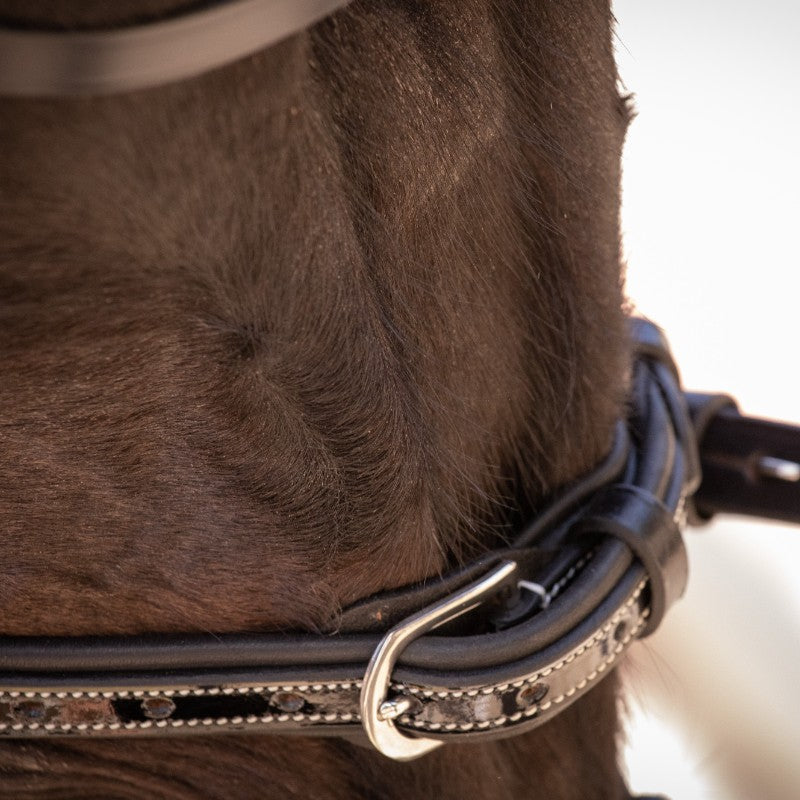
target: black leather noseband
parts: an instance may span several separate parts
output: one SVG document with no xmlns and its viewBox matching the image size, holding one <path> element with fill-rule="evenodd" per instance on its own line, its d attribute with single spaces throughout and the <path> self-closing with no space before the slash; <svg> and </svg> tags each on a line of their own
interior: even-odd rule
<svg viewBox="0 0 800 800">
<path fill-rule="evenodd" d="M 618 423 L 610 453 L 598 467 L 553 498 L 506 549 L 495 551 L 435 579 L 365 599 L 344 612 L 338 634 L 203 635 L 76 638 L 0 637 L 0 734 L 8 736 L 87 735 L 140 735 L 221 731 L 249 731 L 358 736 L 374 722 L 373 743 L 394 758 L 409 758 L 422 741 L 429 750 L 441 741 L 484 739 L 512 735 L 541 724 L 586 692 L 612 668 L 634 640 L 652 631 L 686 586 L 687 566 L 681 531 L 687 516 L 696 519 L 725 508 L 726 496 L 702 484 L 697 438 L 721 423 L 729 435 L 745 429 L 753 443 L 774 424 L 739 416 L 729 397 L 692 395 L 687 405 L 663 336 L 652 323 L 633 321 L 635 355 L 628 420 Z M 800 456 L 800 433 L 789 426 L 786 443 L 765 457 L 773 461 Z M 800 522 L 797 485 L 772 514 Z M 711 457 L 719 461 L 726 444 L 716 435 Z M 385 653 L 392 637 L 405 639 L 393 653 Z M 375 675 L 383 668 L 387 685 L 375 687 Z M 725 457 L 726 469 L 735 469 L 735 459 Z M 389 745 L 375 742 L 385 733 Z M 769 490 L 775 477 L 762 480 Z"/>
</svg>

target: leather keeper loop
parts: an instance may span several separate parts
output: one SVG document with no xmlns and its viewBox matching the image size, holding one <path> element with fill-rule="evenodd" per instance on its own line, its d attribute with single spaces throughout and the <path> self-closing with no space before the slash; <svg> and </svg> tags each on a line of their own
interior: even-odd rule
<svg viewBox="0 0 800 800">
<path fill-rule="evenodd" d="M 727 394 L 718 393 L 714 394 L 691 392 L 683 392 L 695 432 L 696 441 L 701 445 L 707 430 L 711 422 L 722 409 L 729 408 L 738 412 L 738 407 L 735 400 Z"/>
<path fill-rule="evenodd" d="M 572 527 L 570 537 L 606 535 L 614 536 L 626 544 L 646 570 L 650 585 L 650 614 L 643 636 L 647 636 L 657 628 L 667 610 L 684 592 L 688 576 L 688 561 L 681 532 L 668 509 L 654 496 L 634 485 L 616 484 L 607 488 L 593 500 L 585 515 Z"/>
<path fill-rule="evenodd" d="M 630 328 L 635 357 L 647 359 L 665 364 L 671 372 L 679 384 L 680 382 L 677 368 L 671 354 L 668 342 L 663 332 L 658 326 L 646 319 L 634 317 L 630 321 Z"/>
</svg>

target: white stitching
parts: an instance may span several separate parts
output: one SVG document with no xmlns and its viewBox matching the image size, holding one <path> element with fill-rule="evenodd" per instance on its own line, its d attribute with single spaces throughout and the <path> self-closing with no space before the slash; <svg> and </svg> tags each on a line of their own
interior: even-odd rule
<svg viewBox="0 0 800 800">
<path fill-rule="evenodd" d="M 559 661 L 520 681 L 468 690 L 433 690 L 402 684 L 391 684 L 395 690 L 428 698 L 436 697 L 442 699 L 506 693 L 510 688 L 518 689 L 529 685 L 561 669 L 605 640 L 605 636 L 626 614 L 639 598 L 648 581 L 643 580 L 622 608 L 598 631 L 578 648 Z M 594 671 L 560 695 L 510 716 L 504 715 L 488 721 L 445 725 L 412 719 L 408 714 L 399 720 L 404 724 L 427 730 L 468 730 L 502 725 L 545 711 L 569 698 L 592 682 L 610 666 L 644 625 L 649 614 L 649 609 L 644 609 L 636 625 Z M 286 722 L 290 720 L 297 722 L 327 723 L 360 721 L 360 715 L 347 712 L 268 715 L 258 717 L 251 715 L 247 717 L 161 720 L 156 723 L 158 727 L 254 725 Z M 99 698 L 111 699 L 124 697 L 169 696 L 209 696 L 231 693 L 220 687 L 191 689 L 145 690 L 123 690 L 118 692 L 76 691 L 67 692 L 35 691 L 0 691 L 0 698 L 51 698 L 54 694 L 58 698 Z M 139 722 L 78 724 L 0 723 L 0 731 L 44 730 L 51 731 L 88 730 L 145 730 L 153 727 L 153 720 Z M 234 691 L 241 694 L 261 695 L 266 692 L 293 691 L 316 694 L 326 691 L 361 689 L 362 681 L 346 681 L 340 683 L 287 685 L 278 687 L 237 687 Z"/>
<path fill-rule="evenodd" d="M 247 695 L 271 694 L 280 691 L 316 694 L 326 691 L 360 689 L 363 683 L 359 680 L 336 683 L 310 685 L 306 684 L 264 687 L 243 687 L 225 688 L 219 687 L 132 691 L 128 690 L 96 692 L 92 691 L 48 692 L 26 691 L 27 692 L 0 690 L 0 699 L 7 698 L 46 699 L 54 696 L 60 699 L 82 699 L 86 698 L 121 699 L 132 696 L 138 699 L 149 697 L 175 697 L 195 697 L 237 693 Z"/>
<path fill-rule="evenodd" d="M 585 688 L 606 671 L 623 651 L 627 645 L 645 625 L 646 619 L 649 614 L 645 613 L 637 624 L 625 638 L 617 644 L 612 653 L 591 672 L 574 686 L 568 689 L 560 695 L 547 701 L 511 715 L 502 715 L 489 721 L 466 723 L 459 726 L 459 730 L 466 731 L 485 728 L 489 725 L 496 727 L 517 722 L 521 719 L 533 716 L 563 702 Z M 410 725 L 421 730 L 435 731 L 441 729 L 442 725 L 438 723 L 432 723 L 422 720 L 415 720 L 408 717 L 402 717 L 399 721 L 405 725 Z M 450 726 L 444 725 L 445 730 L 452 730 Z M 568 662 L 564 660 L 561 666 Z"/>
<path fill-rule="evenodd" d="M 245 718 L 239 717 L 202 718 L 167 720 L 120 723 L 101 723 L 73 725 L 68 723 L 59 725 L 52 723 L 46 725 L 17 723 L 11 724 L 0 723 L 0 731 L 9 730 L 17 731 L 43 729 L 50 731 L 86 730 L 90 729 L 94 731 L 127 729 L 128 730 L 147 730 L 155 725 L 160 728 L 183 727 L 181 726 L 196 727 L 268 724 L 288 720 L 273 715 L 258 717 L 252 715 Z M 349 722 L 360 721 L 360 715 L 343 712 L 331 712 L 323 716 L 319 714 L 297 715 L 293 717 L 294 721 L 329 722 Z"/>
<path fill-rule="evenodd" d="M 574 576 L 591 560 L 594 555 L 594 551 L 591 551 L 576 562 L 552 587 L 549 592 L 550 601 L 552 601 L 571 581 Z"/>
<path fill-rule="evenodd" d="M 507 691 L 509 687 L 520 688 L 536 682 L 540 679 L 558 671 L 588 650 L 594 647 L 605 639 L 605 634 L 615 627 L 637 601 L 648 582 L 644 579 L 636 588 L 631 596 L 606 624 L 575 650 L 559 661 L 520 681 L 510 684 L 506 683 L 483 687 L 478 690 L 481 694 L 501 694 Z M 433 690 L 402 684 L 392 684 L 392 688 L 398 691 L 424 697 L 430 697 L 435 696 L 442 699 L 461 697 L 465 690 Z M 636 633 L 640 630 L 644 621 L 649 615 L 649 609 L 645 609 L 640 620 L 635 629 Z M 632 634 L 625 639 L 624 644 L 631 640 Z"/>
</svg>

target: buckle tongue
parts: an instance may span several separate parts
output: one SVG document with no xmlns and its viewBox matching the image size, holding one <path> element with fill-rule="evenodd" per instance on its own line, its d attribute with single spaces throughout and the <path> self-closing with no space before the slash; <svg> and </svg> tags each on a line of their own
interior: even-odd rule
<svg viewBox="0 0 800 800">
<path fill-rule="evenodd" d="M 386 633 L 376 648 L 367 667 L 360 696 L 360 709 L 363 726 L 371 743 L 382 754 L 399 761 L 411 760 L 431 751 L 443 743 L 439 740 L 410 736 L 398 730 L 392 721 L 406 712 L 408 703 L 403 698 L 391 699 L 387 697 L 393 668 L 400 654 L 414 639 L 475 608 L 504 585 L 517 568 L 516 561 L 503 561 L 483 577 L 443 600 L 421 610 L 400 623 Z"/>
</svg>

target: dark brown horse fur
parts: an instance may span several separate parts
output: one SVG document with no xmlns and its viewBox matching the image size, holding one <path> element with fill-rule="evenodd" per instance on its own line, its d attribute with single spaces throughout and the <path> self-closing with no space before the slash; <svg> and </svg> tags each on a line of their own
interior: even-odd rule
<svg viewBox="0 0 800 800">
<path fill-rule="evenodd" d="M 335 628 L 337 609 L 368 594 L 429 576 L 507 537 L 520 509 L 534 510 L 546 494 L 600 459 L 623 403 L 627 355 L 620 285 L 618 226 L 619 159 L 628 113 L 617 90 L 610 7 L 602 0 L 450 0 L 387 0 L 357 3 L 310 31 L 228 68 L 169 87 L 100 99 L 0 100 L 0 528 L 2 535 L 0 634 L 68 634 Z M 527 735 L 484 746 L 450 746 L 417 762 L 401 765 L 342 741 L 248 736 L 160 741 L 0 741 L 0 797 L 13 798 L 512 799 L 621 798 L 623 791 L 616 765 L 616 690 L 609 679 L 555 721 Z M 70 25 L 115 24 L 167 10 L 165 1 L 71 2 L 0 2 L 3 20 Z"/>
</svg>

